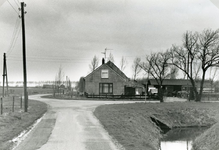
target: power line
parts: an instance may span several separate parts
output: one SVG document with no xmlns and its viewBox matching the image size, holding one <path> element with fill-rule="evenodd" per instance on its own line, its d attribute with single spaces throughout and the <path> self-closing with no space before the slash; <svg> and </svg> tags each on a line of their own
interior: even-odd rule
<svg viewBox="0 0 219 150">
<path fill-rule="evenodd" d="M 20 32 L 20 28 L 18 27 L 20 27 L 19 16 L 16 21 L 13 33 L 11 42 L 9 48 L 7 52 L 8 56 L 9 56 L 13 49 L 17 40 L 18 36 Z"/>
<path fill-rule="evenodd" d="M 66 63 L 89 63 L 90 61 L 91 60 L 83 61 L 85 60 L 75 59 L 49 59 L 35 58 L 29 58 L 27 57 L 28 62 L 44 62 L 57 63 L 61 63 L 59 62 Z M 15 57 L 9 57 L 8 60 L 13 61 L 22 61 L 21 58 Z"/>
<path fill-rule="evenodd" d="M 63 60 L 38 60 L 28 59 L 27 57 L 27 61 L 30 62 L 48 62 L 52 63 L 50 62 L 58 63 L 62 62 L 63 63 L 88 63 L 91 61 L 77 61 Z M 13 61 L 23 61 L 20 59 L 16 59 L 8 58 L 8 60 Z"/>
<path fill-rule="evenodd" d="M 14 48 L 19 35 L 20 34 L 21 28 L 18 29 L 20 30 L 16 33 L 18 33 L 16 37 L 13 45 L 12 46 L 11 51 L 8 52 L 8 57 L 10 55 Z"/>
<path fill-rule="evenodd" d="M 19 2 L 15 0 L 14 1 L 18 7 L 19 9 L 20 5 L 19 7 Z"/>
<path fill-rule="evenodd" d="M 73 58 L 67 57 L 69 58 L 57 56 L 29 56 L 31 55 L 27 56 L 27 58 L 32 59 L 38 59 L 42 60 L 46 59 L 59 60 L 82 60 L 82 61 L 86 60 L 90 60 L 90 58 Z M 17 58 L 17 55 L 11 55 L 10 58 Z"/>
<path fill-rule="evenodd" d="M 16 10 L 9 0 L 7 0 L 7 1 L 16 13 L 19 15 L 18 11 Z"/>
</svg>

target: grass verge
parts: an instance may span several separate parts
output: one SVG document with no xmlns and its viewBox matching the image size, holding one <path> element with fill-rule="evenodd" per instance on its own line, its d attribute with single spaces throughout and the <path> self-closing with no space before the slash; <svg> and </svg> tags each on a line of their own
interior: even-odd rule
<svg viewBox="0 0 219 150">
<path fill-rule="evenodd" d="M 218 111 L 219 103 L 204 103 L 188 102 L 180 103 L 174 102 L 176 103 L 162 103 L 156 104 L 142 103 L 130 104 L 110 105 L 106 105 L 97 107 L 94 113 L 95 115 L 100 121 L 108 132 L 113 137 L 128 150 L 140 150 L 144 149 L 151 150 L 157 150 L 159 146 L 159 139 L 161 136 L 159 128 L 151 120 L 151 116 L 161 121 L 171 128 L 174 128 L 191 126 L 195 127 L 200 126 L 210 126 L 218 122 L 218 118 L 219 110 Z"/>
<path fill-rule="evenodd" d="M 36 101 L 31 100 L 30 102 L 29 100 L 29 107 L 28 112 L 23 112 L 22 110 L 14 112 L 9 111 L 9 112 L 4 111 L 6 112 L 4 114 L 0 116 L 0 146 L 1 150 L 9 150 L 13 144 L 9 141 L 18 135 L 24 130 L 28 128 L 30 126 L 47 111 L 47 106 L 46 104 L 42 102 Z"/>
</svg>

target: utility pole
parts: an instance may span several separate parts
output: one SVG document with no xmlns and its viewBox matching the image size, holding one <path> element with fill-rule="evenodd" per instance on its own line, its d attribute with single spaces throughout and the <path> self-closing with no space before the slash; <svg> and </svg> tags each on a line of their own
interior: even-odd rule
<svg viewBox="0 0 219 150">
<path fill-rule="evenodd" d="M 25 22 L 24 15 L 27 13 L 24 11 L 24 7 L 27 5 L 23 2 L 21 2 L 21 13 L 22 29 L 22 37 L 23 45 L 22 43 L 23 47 L 23 75 L 24 79 L 23 77 L 24 81 L 23 83 L 24 89 L 24 111 L 27 112 L 28 110 L 28 102 L 27 87 L 27 77 L 26 62 L 26 48 L 25 33 Z"/>
<path fill-rule="evenodd" d="M 5 94 L 5 78 L 6 78 L 7 92 L 8 95 L 8 83 L 7 70 L 6 58 L 6 54 L 4 52 L 3 59 L 3 88 L 2 95 L 4 98 Z"/>
</svg>

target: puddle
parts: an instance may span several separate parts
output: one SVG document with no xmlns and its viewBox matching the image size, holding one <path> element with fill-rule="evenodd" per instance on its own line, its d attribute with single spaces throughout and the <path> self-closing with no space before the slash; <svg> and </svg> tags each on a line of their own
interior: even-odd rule
<svg viewBox="0 0 219 150">
<path fill-rule="evenodd" d="M 161 138 L 160 149 L 158 150 L 192 150 L 192 143 L 195 139 L 198 136 L 208 129 L 207 127 L 201 127 L 199 128 L 181 128 L 173 129 L 169 131 L 164 134 L 162 140 Z"/>
</svg>

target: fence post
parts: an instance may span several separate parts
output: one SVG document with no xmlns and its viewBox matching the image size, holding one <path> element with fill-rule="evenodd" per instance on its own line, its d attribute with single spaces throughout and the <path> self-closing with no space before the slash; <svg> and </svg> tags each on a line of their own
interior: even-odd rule
<svg viewBox="0 0 219 150">
<path fill-rule="evenodd" d="M 21 94 L 20 103 L 20 107 L 22 110 L 22 96 Z"/>
<path fill-rule="evenodd" d="M 12 112 L 14 112 L 14 105 L 15 97 L 13 95 L 13 103 L 12 108 Z"/>
<path fill-rule="evenodd" d="M 3 113 L 3 98 L 1 96 L 1 116 Z"/>
</svg>

